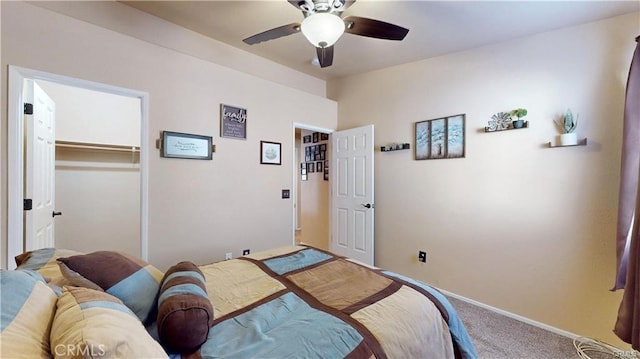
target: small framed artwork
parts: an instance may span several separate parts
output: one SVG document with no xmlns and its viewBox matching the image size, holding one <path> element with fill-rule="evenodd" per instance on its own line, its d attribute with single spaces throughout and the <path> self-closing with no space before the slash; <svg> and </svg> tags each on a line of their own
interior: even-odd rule
<svg viewBox="0 0 640 359">
<path fill-rule="evenodd" d="M 320 173 L 321 172 L 323 171 L 323 162 L 316 162 L 316 172 Z"/>
<path fill-rule="evenodd" d="M 323 176 L 324 181 L 329 181 L 329 168 L 327 167 L 326 166 L 324 170 L 324 176 L 323 174 L 324 178 Z"/>
<path fill-rule="evenodd" d="M 310 173 L 314 173 L 315 171 L 315 163 L 313 162 L 308 162 L 307 165 L 307 172 Z"/>
<path fill-rule="evenodd" d="M 307 135 L 303 136 L 303 143 L 310 143 L 311 141 L 311 135 Z"/>
<path fill-rule="evenodd" d="M 319 134 L 318 132 L 314 132 L 312 135 L 312 139 L 313 143 L 317 143 L 319 140 Z"/>
<path fill-rule="evenodd" d="M 168 158 L 194 159 L 207 160 L 212 160 L 212 137 L 183 133 L 167 131 L 162 131 L 161 152 L 161 157 Z"/>
<path fill-rule="evenodd" d="M 281 165 L 281 143 L 272 142 L 266 141 L 260 141 L 260 163 L 262 164 Z"/>
<path fill-rule="evenodd" d="M 461 114 L 441 118 L 418 122 L 415 123 L 415 160 L 461 158 L 465 158 L 465 114 Z"/>
<path fill-rule="evenodd" d="M 301 180 L 303 181 L 307 181 L 307 174 L 303 174 L 302 176 L 301 174 Z"/>
<path fill-rule="evenodd" d="M 329 138 L 329 134 L 325 133 L 321 133 L 320 136 L 320 140 L 323 141 L 328 140 Z"/>
<path fill-rule="evenodd" d="M 320 151 L 326 151 L 326 144 L 321 144 L 320 147 Z"/>
<path fill-rule="evenodd" d="M 246 132 L 247 110 L 242 108 L 221 104 L 221 137 L 241 139 L 246 139 Z"/>
</svg>

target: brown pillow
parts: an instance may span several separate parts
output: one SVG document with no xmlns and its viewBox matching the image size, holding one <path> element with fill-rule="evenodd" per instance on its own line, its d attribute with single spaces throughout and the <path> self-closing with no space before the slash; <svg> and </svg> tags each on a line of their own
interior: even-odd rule
<svg viewBox="0 0 640 359">
<path fill-rule="evenodd" d="M 156 301 L 163 273 L 148 263 L 138 258 L 114 251 L 98 251 L 87 254 L 62 258 L 58 258 L 58 263 L 63 276 L 74 285 L 106 292 L 118 298 L 135 313 L 144 324 L 150 323 L 156 316 L 157 303 Z"/>
<path fill-rule="evenodd" d="M 207 340 L 209 329 L 213 323 L 214 316 L 213 307 L 207 295 L 204 276 L 195 264 L 188 262 L 180 262 L 167 271 L 162 280 L 158 303 L 157 327 L 160 342 L 169 353 L 191 353 L 199 349 L 202 344 Z"/>
</svg>

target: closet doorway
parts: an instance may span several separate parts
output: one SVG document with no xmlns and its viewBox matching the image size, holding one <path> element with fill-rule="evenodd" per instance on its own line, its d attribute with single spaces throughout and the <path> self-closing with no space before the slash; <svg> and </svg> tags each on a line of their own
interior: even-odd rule
<svg viewBox="0 0 640 359">
<path fill-rule="evenodd" d="M 55 210 L 59 215 L 55 219 L 55 246 L 85 252 L 97 250 L 118 250 L 146 259 L 147 255 L 147 214 L 148 210 L 147 189 L 147 138 L 148 94 L 142 92 L 21 68 L 10 66 L 9 87 L 9 153 L 9 200 L 7 264 L 10 269 L 14 264 L 12 258 L 25 250 L 32 249 L 26 247 L 24 224 L 28 222 L 29 211 L 23 211 L 24 185 L 28 182 L 24 152 L 27 144 L 22 140 L 26 125 L 27 115 L 22 116 L 22 103 L 25 102 L 23 88 L 28 81 L 34 82 L 48 94 L 56 104 L 55 189 L 56 201 Z"/>
<path fill-rule="evenodd" d="M 306 244 L 323 249 L 329 250 L 331 233 L 330 214 L 331 189 L 330 182 L 330 155 L 331 151 L 330 130 L 295 123 L 294 136 L 295 140 L 294 161 L 294 182 L 296 186 L 295 190 L 294 211 L 295 244 Z"/>
<path fill-rule="evenodd" d="M 60 215 L 55 218 L 55 243 L 57 247 L 75 250 L 85 253 L 101 250 L 113 250 L 127 253 L 136 257 L 140 257 L 140 170 L 139 166 L 140 138 L 140 99 L 37 80 L 36 84 L 45 91 L 55 104 L 56 111 L 55 132 L 55 209 Z"/>
</svg>

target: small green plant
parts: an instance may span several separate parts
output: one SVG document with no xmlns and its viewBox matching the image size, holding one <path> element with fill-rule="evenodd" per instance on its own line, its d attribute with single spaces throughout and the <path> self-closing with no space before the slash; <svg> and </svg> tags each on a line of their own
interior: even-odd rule
<svg viewBox="0 0 640 359">
<path fill-rule="evenodd" d="M 571 110 L 572 109 L 567 109 L 567 110 L 562 118 L 557 120 L 556 122 L 560 129 L 563 133 L 573 133 L 576 129 L 578 123 L 578 119 L 579 115 L 577 115 L 574 119 L 574 116 Z"/>
<path fill-rule="evenodd" d="M 528 111 L 524 108 L 519 108 L 517 109 L 511 110 L 509 114 L 513 117 L 515 117 L 515 120 L 518 120 L 527 115 Z"/>
</svg>

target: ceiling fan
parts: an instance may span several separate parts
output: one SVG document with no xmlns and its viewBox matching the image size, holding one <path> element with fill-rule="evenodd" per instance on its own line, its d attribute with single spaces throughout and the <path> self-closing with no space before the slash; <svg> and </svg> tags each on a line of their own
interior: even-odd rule
<svg viewBox="0 0 640 359">
<path fill-rule="evenodd" d="M 322 68 L 331 66 L 333 61 L 333 46 L 344 32 L 356 35 L 389 40 L 402 40 L 410 30 L 399 26 L 381 21 L 368 18 L 353 16 L 342 18 L 342 13 L 356 1 L 354 0 L 287 0 L 291 4 L 301 10 L 304 16 L 302 23 L 293 23 L 268 30 L 244 39 L 243 42 L 251 45 L 301 32 L 315 47 L 319 63 Z"/>
</svg>

